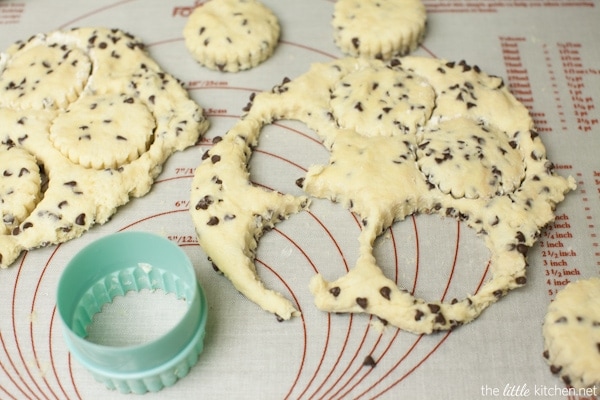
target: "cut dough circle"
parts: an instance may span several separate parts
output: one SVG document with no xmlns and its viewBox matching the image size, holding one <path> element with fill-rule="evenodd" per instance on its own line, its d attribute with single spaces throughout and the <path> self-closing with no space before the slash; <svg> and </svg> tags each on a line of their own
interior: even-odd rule
<svg viewBox="0 0 600 400">
<path fill-rule="evenodd" d="M 147 106 L 133 96 L 122 95 L 96 95 L 84 96 L 70 105 L 64 113 L 60 113 L 53 122 L 50 131 L 50 139 L 56 148 L 73 163 L 89 168 L 101 169 L 108 168 L 116 168 L 126 163 L 133 161 L 146 151 L 152 139 L 156 125 L 153 116 Z"/>
<path fill-rule="evenodd" d="M 389 60 L 394 57 L 403 56 L 415 50 L 422 41 L 425 35 L 427 16 L 425 7 L 421 0 L 336 0 L 332 21 L 334 42 L 344 54 L 355 57 L 362 57 Z"/>
<path fill-rule="evenodd" d="M 512 148 L 506 135 L 493 126 L 483 126 L 468 118 L 457 118 L 444 121 L 435 126 L 425 130 L 422 134 L 417 153 L 419 167 L 430 183 L 437 186 L 440 190 L 457 198 L 464 197 L 470 198 L 489 197 L 506 193 L 511 193 L 518 188 L 525 175 L 525 167 L 522 161 L 520 152 L 516 149 Z"/>
<path fill-rule="evenodd" d="M 409 72 L 391 70 L 382 66 L 378 68 L 362 69 L 350 73 L 334 85 L 331 96 L 331 102 L 332 114 L 335 115 L 337 124 L 342 128 L 352 129 L 365 136 L 371 136 L 380 135 L 389 136 L 406 133 L 415 133 L 417 129 L 425 125 L 433 110 L 435 93 L 425 80 Z"/>
<path fill-rule="evenodd" d="M 78 48 L 71 43 L 61 43 L 60 45 L 50 46 L 43 44 L 31 46 L 17 52 L 10 58 L 0 76 L 0 107 L 7 107 L 21 109 L 65 109 L 70 102 L 76 99 L 83 89 L 91 73 L 92 64 L 87 54 L 83 50 Z M 43 40 L 42 36 L 38 37 Z"/>
<path fill-rule="evenodd" d="M 594 277 L 571 282 L 564 288 L 560 290 L 553 301 L 549 304 L 543 325 L 544 349 L 544 356 L 552 373 L 560 377 L 568 386 L 578 388 L 593 388 L 600 389 L 600 278 Z"/>
<path fill-rule="evenodd" d="M 268 7 L 256 0 L 210 0 L 196 8 L 189 17 L 183 32 L 186 47 L 196 61 L 210 69 L 227 72 L 237 72 L 255 67 L 271 56 L 278 43 L 280 32 L 280 26 L 277 17 Z"/>
</svg>

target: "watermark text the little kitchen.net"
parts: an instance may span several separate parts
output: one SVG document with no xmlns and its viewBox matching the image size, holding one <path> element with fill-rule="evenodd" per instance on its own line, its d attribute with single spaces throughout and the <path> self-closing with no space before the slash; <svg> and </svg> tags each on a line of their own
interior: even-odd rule
<svg viewBox="0 0 600 400">
<path fill-rule="evenodd" d="M 591 397 L 600 394 L 596 387 L 586 388 L 575 388 L 556 385 L 544 385 L 512 384 L 508 383 L 503 386 L 482 385 L 480 393 L 482 397 L 523 398 L 530 398 L 541 397 L 539 398 L 558 396 L 570 396 Z"/>
</svg>

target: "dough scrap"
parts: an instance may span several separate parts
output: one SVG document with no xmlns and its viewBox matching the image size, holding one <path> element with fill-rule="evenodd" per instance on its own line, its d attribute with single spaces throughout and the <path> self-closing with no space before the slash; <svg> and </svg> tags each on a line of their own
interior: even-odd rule
<svg viewBox="0 0 600 400">
<path fill-rule="evenodd" d="M 277 17 L 268 7 L 256 0 L 211 0 L 196 8 L 189 17 L 183 32 L 186 47 L 195 60 L 206 67 L 217 71 L 235 72 L 250 69 L 260 64 L 271 56 L 278 43 L 280 32 L 280 26 Z"/>
<path fill-rule="evenodd" d="M 426 28 L 427 15 L 425 7 L 420 0 L 338 0 L 335 4 L 332 22 L 334 42 L 344 54 L 355 57 L 375 58 L 387 61 L 394 57 L 403 56 L 415 50 L 424 39 Z"/>
<path fill-rule="evenodd" d="M 0 55 L 0 171 L 0 194 L 2 198 L 0 236 L 0 267 L 8 267 L 26 250 L 63 242 L 78 237 L 95 224 L 103 224 L 125 203 L 148 192 L 170 154 L 195 144 L 208 127 L 202 108 L 189 98 L 188 93 L 176 79 L 161 69 L 145 51 L 143 43 L 131 34 L 116 29 L 96 28 L 79 28 L 36 35 L 28 40 L 17 42 Z"/>
<path fill-rule="evenodd" d="M 594 277 L 572 282 L 558 292 L 554 300 L 549 304 L 542 328 L 544 340 L 544 358 L 549 365 L 552 373 L 560 377 L 568 386 L 576 388 L 593 388 L 600 389 L 600 278 Z"/>
<path fill-rule="evenodd" d="M 8 234 L 26 218 L 39 200 L 41 192 L 42 178 L 35 157 L 23 149 L 16 147 L 11 147 L 4 145 L 0 145 L 0 214 L 3 218 L 0 222 L 0 234 Z"/>
<path fill-rule="evenodd" d="M 575 180 L 556 175 L 526 108 L 511 95 L 498 77 L 491 76 L 464 62 L 455 63 L 431 58 L 409 56 L 384 62 L 376 59 L 348 58 L 313 65 L 308 72 L 292 80 L 286 79 L 271 91 L 255 94 L 242 119 L 208 152 L 196 170 L 191 195 L 191 213 L 201 245 L 216 265 L 242 293 L 265 309 L 285 320 L 298 312 L 280 295 L 267 294 L 254 269 L 254 252 L 263 229 L 307 207 L 309 198 L 269 192 L 253 187 L 248 179 L 247 163 L 264 125 L 283 119 L 298 119 L 317 133 L 331 153 L 328 165 L 313 165 L 298 183 L 309 196 L 337 201 L 361 218 L 363 226 L 358 239 L 360 252 L 356 265 L 345 275 L 329 283 L 320 274 L 312 278 L 310 285 L 318 309 L 330 312 L 356 312 L 373 314 L 393 325 L 413 333 L 427 333 L 450 329 L 473 320 L 487 307 L 513 289 L 526 284 L 526 253 L 538 238 L 543 227 L 554 219 L 554 208 L 575 185 Z M 373 254 L 374 240 L 394 223 L 418 213 L 432 213 L 461 220 L 481 235 L 491 254 L 491 278 L 474 294 L 447 302 L 417 299 L 384 275 Z M 379 83 L 395 81 L 406 84 L 407 94 L 390 102 L 383 101 Z M 361 88 L 361 100 L 352 92 L 344 90 L 344 82 L 356 85 L 359 77 L 369 77 Z M 408 89 L 414 80 L 427 87 L 416 90 Z M 414 114 L 409 104 L 422 104 Z M 475 181 L 467 170 L 475 167 Z"/>
</svg>

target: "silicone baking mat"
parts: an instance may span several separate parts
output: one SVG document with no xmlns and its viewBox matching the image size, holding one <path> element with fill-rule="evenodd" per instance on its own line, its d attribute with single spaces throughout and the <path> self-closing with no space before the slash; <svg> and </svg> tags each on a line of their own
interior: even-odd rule
<svg viewBox="0 0 600 400">
<path fill-rule="evenodd" d="M 574 176 L 579 186 L 557 209 L 557 220 L 547 228 L 529 255 L 528 283 L 485 311 L 479 319 L 454 331 L 421 336 L 386 327 L 365 315 L 330 315 L 316 310 L 307 285 L 317 271 L 330 280 L 343 275 L 356 261 L 360 224 L 352 214 L 329 202 L 315 201 L 310 210 L 294 216 L 263 236 L 257 256 L 257 270 L 266 283 L 295 302 L 303 316 L 282 323 L 241 296 L 225 278 L 215 273 L 197 242 L 187 208 L 193 172 L 214 136 L 222 135 L 237 121 L 250 95 L 306 72 L 312 62 L 327 62 L 343 56 L 333 44 L 331 22 L 333 0 L 263 0 L 279 17 L 283 36 L 272 58 L 253 70 L 232 74 L 209 71 L 194 62 L 185 49 L 181 31 L 191 10 L 203 2 L 139 0 L 81 2 L 58 0 L 50 2 L 1 0 L 0 5 L 0 49 L 36 33 L 87 26 L 117 27 L 139 36 L 162 67 L 182 81 L 191 95 L 206 111 L 212 125 L 201 144 L 170 157 L 149 195 L 129 202 L 107 223 L 68 243 L 25 253 L 13 266 L 0 272 L 0 399 L 67 399 L 126 398 L 101 386 L 70 357 L 63 343 L 55 307 L 55 288 L 62 268 L 79 249 L 104 235 L 125 230 L 145 230 L 165 235 L 183 248 L 191 258 L 208 298 L 210 311 L 205 350 L 190 374 L 176 385 L 145 398 L 311 399 L 382 398 L 465 399 L 518 397 L 537 398 L 576 398 L 548 369 L 542 357 L 541 325 L 548 303 L 568 281 L 598 275 L 600 268 L 600 162 L 597 154 L 600 143 L 600 9 L 594 0 L 518 1 L 425 0 L 429 18 L 426 38 L 415 54 L 475 64 L 488 73 L 501 76 L 518 99 L 528 107 L 559 174 Z M 387 275 L 416 294 L 429 299 L 452 299 L 476 291 L 488 276 L 486 248 L 469 228 L 453 220 L 417 215 L 395 225 L 376 242 L 376 254 Z M 251 162 L 251 178 L 256 184 L 289 193 L 302 194 L 294 183 L 313 163 L 325 163 L 329 154 L 307 127 L 294 121 L 280 121 L 265 128 Z M 152 323 L 143 329 L 161 329 L 170 322 L 168 309 L 159 307 L 137 317 Z M 136 335 L 136 319 L 125 318 L 126 323 L 113 329 Z"/>
</svg>

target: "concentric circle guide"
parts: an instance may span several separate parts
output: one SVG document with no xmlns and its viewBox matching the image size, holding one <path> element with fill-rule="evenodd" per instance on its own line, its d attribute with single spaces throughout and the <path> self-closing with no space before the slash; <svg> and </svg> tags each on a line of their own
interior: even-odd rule
<svg viewBox="0 0 600 400">
<path fill-rule="evenodd" d="M 286 76 L 293 77 L 305 72 L 311 63 L 329 61 L 341 56 L 328 35 L 333 0 L 314 0 L 308 8 L 301 2 L 265 1 L 282 20 L 282 39 L 272 58 L 252 71 L 228 75 L 202 69 L 185 52 L 181 34 L 187 10 L 203 2 L 145 2 L 130 0 L 74 5 L 65 12 L 51 11 L 52 17 L 32 28 L 29 19 L 45 13 L 29 2 L 16 30 L 0 23 L 1 48 L 7 47 L 4 37 L 17 40 L 34 33 L 90 25 L 115 26 L 138 35 L 161 66 L 183 82 L 192 97 L 206 110 L 212 126 L 200 144 L 170 158 L 149 194 L 122 207 L 107 224 L 95 227 L 78 239 L 56 246 L 27 252 L 10 268 L 0 274 L 0 399 L 91 399 L 109 395 L 121 399 L 118 393 L 107 392 L 69 354 L 61 336 L 54 296 L 61 269 L 74 254 L 95 239 L 119 231 L 144 230 L 168 237 L 188 254 L 204 287 L 210 308 L 204 353 L 185 379 L 152 398 L 197 398 L 199 394 L 211 399 L 228 393 L 228 398 L 316 399 L 435 398 L 452 392 L 458 398 L 478 398 L 486 387 L 503 389 L 508 385 L 550 386 L 557 383 L 539 360 L 533 367 L 527 362 L 541 354 L 541 340 L 535 340 L 548 298 L 545 275 L 553 273 L 542 266 L 552 260 L 538 248 L 534 248 L 527 286 L 499 302 L 473 323 L 454 331 L 420 336 L 394 329 L 367 315 L 336 315 L 316 311 L 307 283 L 316 272 L 332 280 L 346 273 L 355 263 L 360 222 L 353 214 L 332 203 L 315 200 L 309 211 L 295 215 L 262 237 L 256 260 L 257 271 L 266 284 L 290 298 L 303 315 L 281 323 L 236 292 L 227 279 L 215 272 L 197 243 L 189 214 L 189 190 L 194 170 L 215 136 L 223 135 L 238 119 L 251 94 L 270 89 Z M 375 253 L 386 274 L 411 292 L 432 300 L 441 300 L 476 292 L 489 277 L 487 252 L 474 233 L 460 222 L 435 216 L 413 216 L 395 225 L 377 240 Z M 279 121 L 265 128 L 250 165 L 252 183 L 267 189 L 303 194 L 295 183 L 312 164 L 326 162 L 328 154 L 313 132 L 295 121 Z M 466 13 L 446 13 L 439 11 L 431 14 L 429 35 L 415 54 L 457 59 L 463 54 L 469 61 L 486 65 L 485 69 L 503 75 L 501 55 L 480 53 L 454 41 L 442 32 L 458 20 L 477 17 Z M 564 165 L 570 155 L 559 153 L 560 138 L 548 136 L 544 142 Z M 573 201 L 563 208 L 573 226 L 584 206 Z M 564 252 L 568 246 L 582 256 L 585 251 L 563 238 Z M 496 31 L 481 39 L 499 47 Z M 488 15 L 504 21 L 512 9 Z M 133 11 L 143 16 L 137 22 L 130 19 Z M 312 21 L 312 26 L 298 25 L 298 21 Z M 589 211 L 591 223 L 597 215 Z"/>
</svg>

